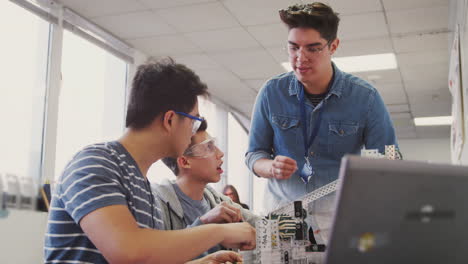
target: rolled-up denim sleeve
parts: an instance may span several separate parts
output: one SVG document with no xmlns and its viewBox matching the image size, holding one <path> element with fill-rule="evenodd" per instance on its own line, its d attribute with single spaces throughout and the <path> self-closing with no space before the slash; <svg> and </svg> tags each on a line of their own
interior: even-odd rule
<svg viewBox="0 0 468 264">
<path fill-rule="evenodd" d="M 268 93 L 268 83 L 266 83 L 257 96 L 252 115 L 252 121 L 249 136 L 249 143 L 245 161 L 248 168 L 256 175 L 253 169 L 253 167 L 256 161 L 263 158 L 271 159 L 273 144 L 273 130 L 270 123 L 270 111 Z"/>
<path fill-rule="evenodd" d="M 364 137 L 364 144 L 367 149 L 378 149 L 380 153 L 385 153 L 385 145 L 394 145 L 398 147 L 394 126 L 383 100 L 377 90 L 374 90 L 371 94 L 369 101 L 369 106 L 367 116 L 367 123 L 365 128 Z"/>
</svg>

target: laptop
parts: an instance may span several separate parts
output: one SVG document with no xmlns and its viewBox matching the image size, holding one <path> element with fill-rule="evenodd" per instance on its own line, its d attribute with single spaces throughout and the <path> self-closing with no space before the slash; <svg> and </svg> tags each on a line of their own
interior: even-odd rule
<svg viewBox="0 0 468 264">
<path fill-rule="evenodd" d="M 345 156 L 342 161 L 340 171 L 340 184 L 337 191 L 336 211 L 326 255 L 326 264 L 363 264 L 367 263 L 380 264 L 417 264 L 468 264 L 468 167 L 437 164 L 422 162 L 363 158 L 355 156 Z"/>
</svg>

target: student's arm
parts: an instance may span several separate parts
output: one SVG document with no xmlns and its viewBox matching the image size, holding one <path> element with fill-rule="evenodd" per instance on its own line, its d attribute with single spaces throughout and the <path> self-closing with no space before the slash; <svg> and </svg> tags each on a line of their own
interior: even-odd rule
<svg viewBox="0 0 468 264">
<path fill-rule="evenodd" d="M 200 221 L 204 224 L 213 223 L 229 223 L 240 222 L 242 219 L 241 210 L 237 207 L 230 203 L 223 201 L 212 209 L 200 217 Z"/>
<path fill-rule="evenodd" d="M 242 263 L 242 258 L 238 253 L 231 251 L 222 250 L 208 255 L 200 259 L 195 260 L 185 263 L 188 264 L 215 264 L 234 263 Z"/>
<path fill-rule="evenodd" d="M 285 179 L 289 179 L 292 175 L 297 169 L 297 164 L 295 160 L 291 158 L 285 156 L 277 155 L 274 160 L 263 158 L 256 161 L 253 166 L 254 173 L 261 177 L 268 178 Z"/>
<path fill-rule="evenodd" d="M 244 220 L 244 222 L 248 222 L 251 226 L 255 227 L 257 221 L 262 219 L 262 217 L 253 213 L 253 212 L 247 209 L 242 208 L 241 211 L 242 216 Z"/>
<path fill-rule="evenodd" d="M 257 221 L 262 219 L 262 217 L 253 213 L 253 212 L 248 209 L 245 209 L 240 205 L 234 202 L 227 196 L 220 194 L 218 194 L 222 202 L 220 203 L 222 204 L 226 203 L 236 208 L 240 211 L 241 217 L 243 222 L 248 222 L 251 226 L 255 227 Z"/>
<path fill-rule="evenodd" d="M 136 222 L 126 206 L 122 205 L 114 205 L 98 209 L 84 216 L 80 222 L 81 227 L 93 243 L 110 263 L 183 263 L 197 256 L 218 243 L 228 248 L 254 249 L 255 245 L 255 231 L 248 223 L 240 223 L 217 225 L 210 224 L 188 229 L 172 231 L 165 231 L 139 228 Z"/>
<path fill-rule="evenodd" d="M 228 200 L 230 202 L 224 201 L 218 204 L 213 208 L 203 215 L 198 218 L 191 224 L 186 227 L 191 228 L 197 226 L 205 224 L 209 224 L 234 223 L 242 221 L 242 216 L 240 206 L 234 205 L 232 201 Z"/>
<path fill-rule="evenodd" d="M 249 143 L 247 152 L 245 158 L 245 162 L 247 166 L 252 172 L 258 176 L 268 178 L 268 172 L 269 174 L 268 166 L 262 166 L 260 169 L 253 166 L 263 159 L 266 163 L 271 160 L 272 153 L 274 132 L 269 120 L 270 116 L 270 110 L 268 96 L 267 85 L 265 85 L 258 93 L 252 113 L 252 118 L 251 127 L 249 133 Z"/>
<path fill-rule="evenodd" d="M 364 144 L 367 149 L 379 149 L 380 154 L 385 152 L 385 145 L 396 145 L 397 148 L 398 145 L 392 120 L 382 99 L 379 93 L 375 90 L 371 94 L 369 98 L 369 106 L 367 114 L 367 121 L 366 126 L 364 132 Z"/>
<path fill-rule="evenodd" d="M 265 85 L 260 91 L 256 99 L 256 102 L 254 106 L 251 127 L 249 133 L 249 144 L 245 161 L 248 168 L 256 175 L 265 178 L 289 179 L 297 168 L 296 161 L 286 156 L 276 156 L 275 159 L 271 159 L 273 144 L 273 138 L 274 132 L 269 120 L 270 116 L 270 110 L 268 98 L 268 90 Z"/>
</svg>

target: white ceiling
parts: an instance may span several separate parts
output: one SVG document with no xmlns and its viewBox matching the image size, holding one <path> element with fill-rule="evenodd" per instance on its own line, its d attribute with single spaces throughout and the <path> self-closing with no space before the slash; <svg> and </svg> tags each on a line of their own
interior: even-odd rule
<svg viewBox="0 0 468 264">
<path fill-rule="evenodd" d="M 170 56 L 194 69 L 209 86 L 210 92 L 217 98 L 249 117 L 255 97 L 262 84 L 269 78 L 284 71 L 280 63 L 288 60 L 282 49 L 286 39 L 287 30 L 280 22 L 277 11 L 298 1 L 284 0 L 61 0 L 63 4 L 110 32 L 145 54 L 155 56 Z M 415 128 L 412 117 L 451 115 L 451 96 L 447 87 L 449 34 L 449 0 L 325 0 L 340 14 L 341 20 L 338 35 L 341 41 L 336 57 L 362 55 L 393 52 L 397 55 L 398 69 L 355 74 L 374 84 L 383 97 L 394 121 L 399 138 L 420 138 L 449 137 L 449 127 L 435 127 Z"/>
</svg>

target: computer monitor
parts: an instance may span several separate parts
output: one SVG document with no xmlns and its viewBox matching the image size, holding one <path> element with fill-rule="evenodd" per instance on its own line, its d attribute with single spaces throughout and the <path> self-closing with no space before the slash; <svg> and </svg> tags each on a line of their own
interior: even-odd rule
<svg viewBox="0 0 468 264">
<path fill-rule="evenodd" d="M 437 164 L 422 162 L 363 158 L 355 156 L 345 156 L 341 164 L 336 210 L 326 256 L 326 264 L 370 263 L 377 264 L 446 264 L 468 264 L 468 167 Z"/>
</svg>

